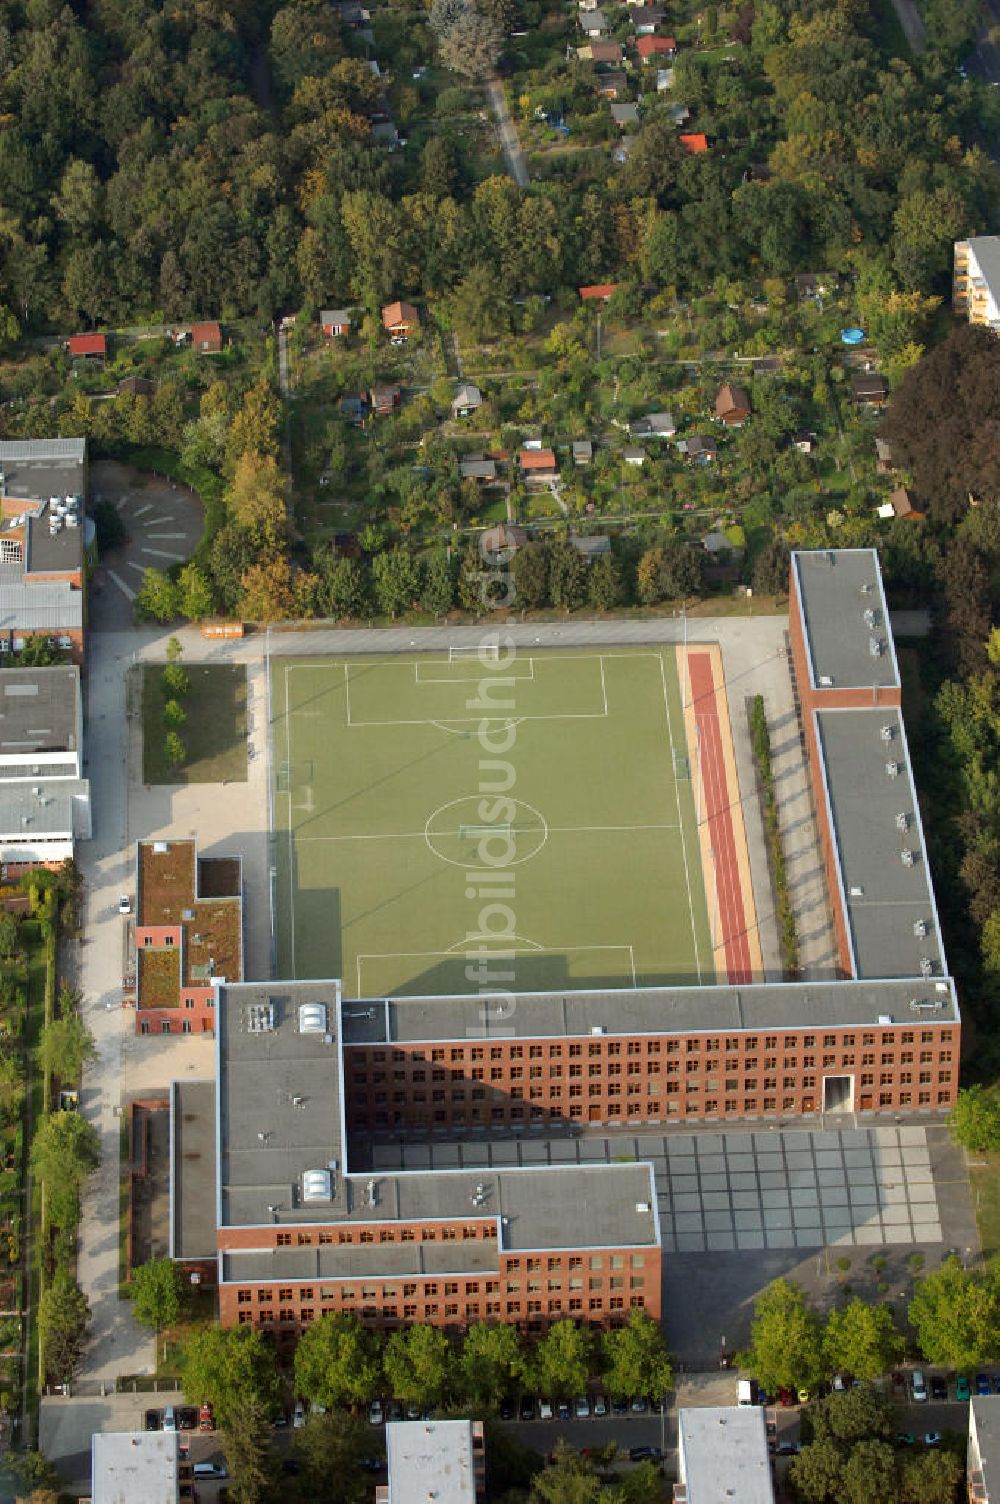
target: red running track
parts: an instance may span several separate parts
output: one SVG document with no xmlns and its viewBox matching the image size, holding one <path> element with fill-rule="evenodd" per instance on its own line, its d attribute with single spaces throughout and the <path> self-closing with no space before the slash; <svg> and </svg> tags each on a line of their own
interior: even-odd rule
<svg viewBox="0 0 1000 1504">
<path fill-rule="evenodd" d="M 711 657 L 707 654 L 688 651 L 688 675 L 697 730 L 698 750 L 696 776 L 700 776 L 703 795 L 702 819 L 707 820 L 710 846 L 714 854 L 714 880 L 716 891 L 717 924 L 714 942 L 724 950 L 727 980 L 731 984 L 749 984 L 752 980 L 751 956 L 739 869 L 735 835 L 730 806 L 736 791 L 730 790 L 727 778 Z"/>
</svg>

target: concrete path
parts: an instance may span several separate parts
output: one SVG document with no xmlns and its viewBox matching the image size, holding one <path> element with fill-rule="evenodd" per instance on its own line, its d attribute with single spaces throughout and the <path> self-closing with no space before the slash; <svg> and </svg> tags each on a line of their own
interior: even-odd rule
<svg viewBox="0 0 1000 1504">
<path fill-rule="evenodd" d="M 529 175 L 526 162 L 517 133 L 509 112 L 502 84 L 496 79 L 487 82 L 486 89 L 489 102 L 497 121 L 498 130 L 504 155 L 511 175 L 518 186 L 525 188 L 529 185 Z"/>
<path fill-rule="evenodd" d="M 893 7 L 910 49 L 914 55 L 922 54 L 926 45 L 926 27 L 915 0 L 893 0 Z"/>
</svg>

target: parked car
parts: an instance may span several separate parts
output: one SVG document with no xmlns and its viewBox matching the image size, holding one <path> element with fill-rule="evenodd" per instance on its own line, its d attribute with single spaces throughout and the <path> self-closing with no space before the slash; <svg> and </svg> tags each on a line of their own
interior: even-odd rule
<svg viewBox="0 0 1000 1504">
<path fill-rule="evenodd" d="M 1000 1395 L 1000 1373 L 992 1375 L 992 1379 L 994 1394 Z"/>
<path fill-rule="evenodd" d="M 645 1414 L 648 1409 L 648 1403 L 646 1397 L 642 1395 L 636 1395 L 631 1399 L 630 1409 L 633 1414 Z"/>
<path fill-rule="evenodd" d="M 126 916 L 131 914 L 132 905 L 130 895 L 121 895 L 119 899 L 118 908 L 119 915 Z"/>
<path fill-rule="evenodd" d="M 891 1379 L 891 1390 L 894 1395 L 901 1396 L 905 1395 L 905 1381 L 902 1372 L 897 1370 L 892 1372 Z"/>
<path fill-rule="evenodd" d="M 582 1395 L 576 1398 L 574 1410 L 576 1419 L 581 1419 L 588 1418 L 591 1413 L 591 1407 L 589 1399 L 586 1395 Z"/>
<path fill-rule="evenodd" d="M 228 1472 L 224 1464 L 213 1462 L 200 1462 L 193 1465 L 192 1473 L 195 1480 L 201 1479 L 206 1480 L 210 1479 L 223 1480 L 228 1478 Z"/>
<path fill-rule="evenodd" d="M 404 1416 L 404 1412 L 402 1402 L 397 1399 L 390 1399 L 387 1403 L 386 1411 L 387 1415 L 387 1419 L 391 1422 L 398 1422 L 403 1420 Z"/>
<path fill-rule="evenodd" d="M 956 1378 L 955 1389 L 956 1400 L 960 1402 L 968 1402 L 971 1397 L 971 1386 L 968 1377 L 964 1375 L 960 1375 Z"/>
<path fill-rule="evenodd" d="M 948 1398 L 948 1386 L 946 1380 L 939 1376 L 932 1376 L 930 1380 L 930 1390 L 931 1398 L 936 1401 L 946 1401 Z"/>
<path fill-rule="evenodd" d="M 405 1415 L 407 1420 L 413 1422 L 421 1419 L 421 1411 L 420 1406 L 410 1402 L 405 1409 Z"/>
<path fill-rule="evenodd" d="M 513 1401 L 508 1397 L 504 1397 L 501 1401 L 499 1407 L 499 1415 L 501 1420 L 510 1421 L 514 1419 L 515 1415 L 515 1406 Z"/>
<path fill-rule="evenodd" d="M 176 1411 L 174 1406 L 168 1405 L 163 1412 L 162 1429 L 166 1432 L 176 1432 L 178 1428 Z"/>
<path fill-rule="evenodd" d="M 799 1387 L 796 1392 L 797 1401 L 800 1405 L 804 1405 L 810 1403 L 811 1395 L 810 1390 L 804 1387 Z"/>
<path fill-rule="evenodd" d="M 992 1388 L 989 1376 L 984 1373 L 977 1374 L 975 1383 L 977 1396 L 988 1396 L 992 1393 Z"/>
<path fill-rule="evenodd" d="M 545 1421 L 551 1421 L 553 1418 L 553 1409 L 551 1401 L 539 1398 L 538 1403 L 538 1415 L 540 1420 Z"/>
<path fill-rule="evenodd" d="M 602 1394 L 598 1394 L 594 1397 L 593 1408 L 593 1413 L 595 1417 L 600 1418 L 606 1417 L 608 1413 L 608 1405 L 606 1397 Z"/>
<path fill-rule="evenodd" d="M 384 1423 L 384 1411 L 381 1399 L 374 1399 L 369 1407 L 368 1420 L 370 1425 L 379 1426 Z"/>
<path fill-rule="evenodd" d="M 923 1443 L 926 1447 L 933 1448 L 939 1447 L 942 1439 L 941 1433 L 935 1432 L 928 1432 L 923 1434 Z"/>
<path fill-rule="evenodd" d="M 659 1447 L 650 1445 L 640 1445 L 630 1449 L 629 1454 L 630 1461 L 639 1462 L 647 1460 L 658 1462 L 663 1462 L 663 1452 Z"/>
<path fill-rule="evenodd" d="M 898 1432 L 896 1438 L 897 1445 L 903 1447 L 907 1447 L 915 1445 L 916 1439 L 914 1433 L 904 1432 Z"/>
<path fill-rule="evenodd" d="M 778 1443 L 776 1450 L 778 1456 L 787 1456 L 798 1455 L 801 1449 L 800 1443 L 796 1441 L 788 1440 Z"/>
<path fill-rule="evenodd" d="M 535 1403 L 533 1398 L 529 1395 L 525 1394 L 521 1398 L 519 1410 L 520 1421 L 524 1422 L 533 1420 L 535 1416 Z"/>
<path fill-rule="evenodd" d="M 300 1429 L 304 1427 L 306 1419 L 306 1413 L 304 1404 L 301 1400 L 297 1400 L 294 1405 L 292 1421 L 293 1429 Z"/>
<path fill-rule="evenodd" d="M 199 1411 L 194 1407 L 185 1406 L 177 1408 L 177 1421 L 178 1429 L 182 1431 L 194 1430 L 198 1426 L 199 1418 Z"/>
<path fill-rule="evenodd" d="M 929 1397 L 923 1372 L 916 1368 L 911 1375 L 911 1389 L 913 1401 L 917 1403 L 925 1403 Z"/>
<path fill-rule="evenodd" d="M 159 1431 L 161 1423 L 161 1412 L 157 1409 L 146 1409 L 144 1419 L 144 1429 L 147 1431 Z"/>
<path fill-rule="evenodd" d="M 612 1413 L 617 1416 L 625 1415 L 628 1411 L 628 1399 L 619 1396 L 612 1399 Z"/>
<path fill-rule="evenodd" d="M 214 1429 L 214 1413 L 212 1405 L 207 1402 L 202 1402 L 199 1411 L 199 1420 L 198 1425 L 200 1431 L 210 1431 Z"/>
<path fill-rule="evenodd" d="M 571 1416 L 571 1411 L 569 1402 L 565 1400 L 558 1401 L 558 1419 L 561 1421 L 569 1421 Z"/>
<path fill-rule="evenodd" d="M 779 1388 L 778 1396 L 779 1402 L 782 1407 L 788 1408 L 793 1406 L 795 1402 L 795 1397 L 792 1391 L 785 1387 Z"/>
<path fill-rule="evenodd" d="M 846 1387 L 843 1376 L 839 1374 L 835 1374 L 832 1381 L 832 1388 L 834 1392 L 843 1392 Z"/>
</svg>

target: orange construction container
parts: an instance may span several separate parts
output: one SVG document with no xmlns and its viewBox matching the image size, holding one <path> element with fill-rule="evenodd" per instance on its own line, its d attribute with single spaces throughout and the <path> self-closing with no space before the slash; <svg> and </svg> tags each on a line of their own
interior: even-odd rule
<svg viewBox="0 0 1000 1504">
<path fill-rule="evenodd" d="M 201 626 L 201 635 L 206 638 L 242 638 L 244 634 L 244 623 L 236 621 L 217 620 L 204 622 Z"/>
</svg>

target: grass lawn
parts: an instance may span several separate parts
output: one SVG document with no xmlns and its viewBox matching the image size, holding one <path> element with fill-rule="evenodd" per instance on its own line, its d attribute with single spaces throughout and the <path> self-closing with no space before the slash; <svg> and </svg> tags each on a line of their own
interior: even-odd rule
<svg viewBox="0 0 1000 1504">
<path fill-rule="evenodd" d="M 346 996 L 473 992 L 468 951 L 481 945 L 511 952 L 507 985 L 512 991 L 714 982 L 690 773 L 683 749 L 680 694 L 673 650 L 653 648 L 634 652 L 535 652 L 492 672 L 474 659 L 427 655 L 380 660 L 282 660 L 273 669 L 279 966 L 285 976 L 343 978 Z M 499 878 L 505 932 L 500 942 L 490 932 L 499 921 L 482 917 Z M 478 727 L 485 716 L 493 745 L 485 751 Z M 488 693 L 485 711 L 472 702 Z"/>
<path fill-rule="evenodd" d="M 159 666 L 147 665 L 143 669 L 143 781 L 148 784 L 177 784 L 247 781 L 247 752 L 246 673 L 242 666 L 218 665 L 184 666 L 192 685 L 183 703 L 188 718 L 179 731 L 187 753 L 184 765 L 175 769 L 166 758 L 163 713 L 165 699 Z"/>
<path fill-rule="evenodd" d="M 988 1258 L 1000 1252 L 1000 1154 L 979 1153 L 974 1156 L 976 1162 L 969 1169 L 975 1209 L 984 1258 Z"/>
</svg>

